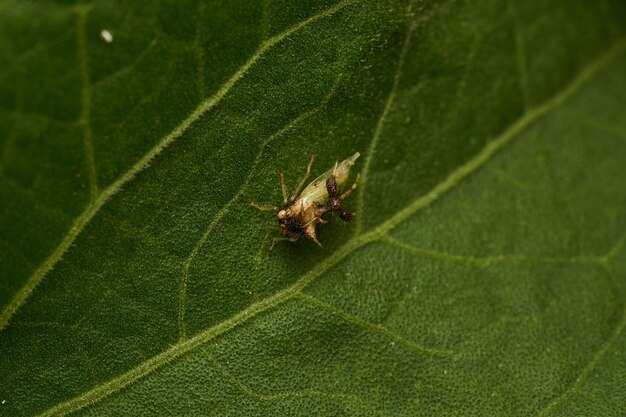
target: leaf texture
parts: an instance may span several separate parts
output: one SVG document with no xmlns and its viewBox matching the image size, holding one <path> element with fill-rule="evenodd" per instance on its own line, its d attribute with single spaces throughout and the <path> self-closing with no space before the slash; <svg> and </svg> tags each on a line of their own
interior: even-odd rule
<svg viewBox="0 0 626 417">
<path fill-rule="evenodd" d="M 626 119 L 626 8 L 621 1 L 404 1 L 396 0 L 284 1 L 70 2 L 4 0 L 0 8 L 0 416 L 96 415 L 327 416 L 619 416 L 626 410 Z M 292 187 L 314 153 L 313 177 L 358 151 L 362 154 L 352 171 L 361 173 L 359 189 L 345 204 L 357 213 L 352 224 L 335 219 L 318 229 L 324 250 L 305 240 L 267 251 L 271 237 L 278 233 L 273 216 L 250 209 L 250 201 L 274 206 L 282 199 L 277 173 L 282 170 Z"/>
</svg>

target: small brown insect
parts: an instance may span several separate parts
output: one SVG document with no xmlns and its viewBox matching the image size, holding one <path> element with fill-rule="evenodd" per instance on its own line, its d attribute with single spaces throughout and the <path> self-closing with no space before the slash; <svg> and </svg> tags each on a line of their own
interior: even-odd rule
<svg viewBox="0 0 626 417">
<path fill-rule="evenodd" d="M 339 195 L 340 191 L 346 183 L 351 168 L 360 154 L 357 152 L 349 158 L 339 163 L 315 179 L 298 195 L 299 191 L 310 174 L 314 156 L 310 160 L 305 174 L 300 180 L 289 198 L 288 198 L 283 172 L 280 173 L 281 185 L 283 197 L 283 209 L 277 212 L 277 221 L 283 236 L 273 237 L 270 252 L 278 241 L 289 241 L 294 242 L 303 236 L 313 241 L 321 247 L 316 235 L 316 226 L 327 222 L 322 217 L 328 213 L 336 213 L 343 221 L 348 222 L 352 219 L 353 214 L 343 209 L 343 202 L 357 187 L 358 177 L 350 188 Z M 262 211 L 278 209 L 265 207 L 252 203 L 252 206 Z"/>
</svg>

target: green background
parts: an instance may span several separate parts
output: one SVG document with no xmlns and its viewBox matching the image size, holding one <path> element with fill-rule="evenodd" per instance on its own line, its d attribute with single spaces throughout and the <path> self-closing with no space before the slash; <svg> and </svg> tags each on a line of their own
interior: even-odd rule
<svg viewBox="0 0 626 417">
<path fill-rule="evenodd" d="M 623 416 L 626 411 L 626 7 L 624 1 L 558 0 L 411 1 L 386 0 L 74 2 L 3 0 L 0 9 L 0 416 L 54 415 L 353 416 Z M 302 173 L 311 154 L 317 155 L 314 176 L 357 151 L 363 153 L 352 171 L 361 173 L 361 185 L 345 205 L 358 214 L 350 225 L 335 219 L 318 229 L 323 250 L 306 240 L 266 250 L 278 230 L 271 214 L 252 210 L 248 203 L 278 204 L 281 198 L 277 172 L 284 171 L 290 187 Z"/>
</svg>

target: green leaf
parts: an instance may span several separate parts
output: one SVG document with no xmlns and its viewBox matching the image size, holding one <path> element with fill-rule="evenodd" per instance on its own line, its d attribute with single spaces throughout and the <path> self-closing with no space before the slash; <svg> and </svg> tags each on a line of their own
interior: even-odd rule
<svg viewBox="0 0 626 417">
<path fill-rule="evenodd" d="M 626 183 L 626 8 L 620 0 L 399 1 L 387 0 L 88 2 L 4 0 L 0 8 L 0 415 L 39 415 L 388 416 L 617 416 L 626 410 Z M 345 203 L 358 214 L 346 225 L 335 218 L 318 229 L 324 250 L 305 240 L 267 250 L 278 230 L 273 215 L 253 210 L 250 201 L 273 206 L 282 200 L 277 172 L 283 171 L 291 187 L 303 173 L 310 155 L 315 154 L 314 176 L 357 151 L 363 153 L 352 171 L 361 173 L 360 187 Z"/>
</svg>

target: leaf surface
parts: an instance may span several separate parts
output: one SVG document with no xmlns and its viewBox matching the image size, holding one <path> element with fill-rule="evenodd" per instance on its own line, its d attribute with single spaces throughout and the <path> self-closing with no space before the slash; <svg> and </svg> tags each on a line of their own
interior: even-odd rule
<svg viewBox="0 0 626 417">
<path fill-rule="evenodd" d="M 67 3 L 5 0 L 0 6 L 0 415 L 285 415 L 406 416 L 500 415 L 523 416 L 620 415 L 626 408 L 626 191 L 624 176 L 626 161 L 626 9 L 620 1 L 344 1 L 114 2 Z M 279 204 L 281 195 L 277 172 L 283 171 L 291 187 L 303 173 L 311 154 L 317 155 L 312 178 L 358 151 L 363 154 L 351 171 L 361 173 L 360 187 L 345 203 L 358 214 L 350 225 L 335 219 L 318 229 L 323 251 L 307 240 L 266 251 L 271 237 L 278 233 L 272 214 L 253 211 L 248 203 Z"/>
</svg>

